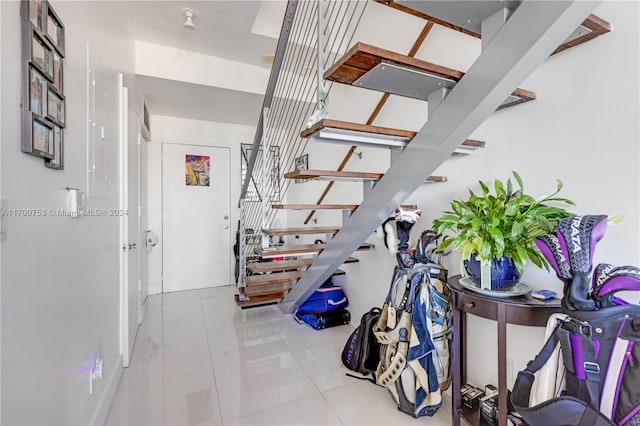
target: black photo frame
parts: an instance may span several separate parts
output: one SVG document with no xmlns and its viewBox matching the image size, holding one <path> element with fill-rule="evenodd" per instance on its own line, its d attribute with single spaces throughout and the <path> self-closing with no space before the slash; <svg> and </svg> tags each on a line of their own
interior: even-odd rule
<svg viewBox="0 0 640 426">
<path fill-rule="evenodd" d="M 43 32 L 49 41 L 63 58 L 65 55 L 65 33 L 64 26 L 52 7 L 48 1 L 46 4 L 47 13 L 46 18 L 46 24 L 43 30 Z"/>
<path fill-rule="evenodd" d="M 32 28 L 30 40 L 30 62 L 44 74 L 49 80 L 53 80 L 53 50 L 51 46 L 39 33 L 35 28 Z"/>
<path fill-rule="evenodd" d="M 30 65 L 29 68 L 29 83 L 28 96 L 29 102 L 28 107 L 30 112 L 43 118 L 47 115 L 48 101 L 47 99 L 49 83 L 45 76 L 34 66 Z"/>
<path fill-rule="evenodd" d="M 41 31 L 43 31 L 45 27 L 45 16 L 47 12 L 47 6 L 45 0 L 27 0 L 26 5 L 27 10 L 26 13 L 26 19 L 36 28 Z"/>
<path fill-rule="evenodd" d="M 52 53 L 52 71 L 53 77 L 52 82 L 54 87 L 58 93 L 63 93 L 63 58 L 55 49 Z"/>
<path fill-rule="evenodd" d="M 36 156 L 42 157 L 46 159 L 51 159 L 54 157 L 53 150 L 54 125 L 46 120 L 32 113 L 30 113 L 31 121 L 26 129 L 29 137 L 28 142 L 30 146 L 26 147 L 23 146 L 23 151 Z"/>
<path fill-rule="evenodd" d="M 60 170 L 64 170 L 64 153 L 63 132 L 62 128 L 54 124 L 53 145 L 52 149 L 53 157 L 52 159 L 45 159 L 45 166 L 52 169 Z"/>
<path fill-rule="evenodd" d="M 65 127 L 65 100 L 64 96 L 57 92 L 52 84 L 48 84 L 47 101 L 47 113 L 46 117 L 51 121 L 59 126 L 63 128 Z"/>
</svg>

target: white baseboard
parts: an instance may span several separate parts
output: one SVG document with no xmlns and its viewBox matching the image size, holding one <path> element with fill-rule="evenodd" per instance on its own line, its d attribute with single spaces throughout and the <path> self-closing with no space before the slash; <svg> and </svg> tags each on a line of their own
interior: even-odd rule
<svg viewBox="0 0 640 426">
<path fill-rule="evenodd" d="M 115 398 L 123 372 L 123 359 L 121 355 L 117 358 L 115 365 L 117 366 L 112 371 L 106 384 L 105 392 L 104 392 L 92 417 L 90 424 L 93 425 L 105 425 L 112 403 Z"/>
</svg>

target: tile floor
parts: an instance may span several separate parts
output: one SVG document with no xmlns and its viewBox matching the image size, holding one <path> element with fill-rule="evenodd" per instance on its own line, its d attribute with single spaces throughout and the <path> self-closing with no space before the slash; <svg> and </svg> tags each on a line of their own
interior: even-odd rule
<svg viewBox="0 0 640 426">
<path fill-rule="evenodd" d="M 274 306 L 240 310 L 233 300 L 234 286 L 150 296 L 146 306 L 146 318 L 139 330 L 130 366 L 125 371 L 107 420 L 107 425 L 385 425 L 451 425 L 450 412 L 443 408 L 432 418 L 414 419 L 398 411 L 387 391 L 368 382 L 347 377 L 340 360 L 342 348 L 353 328 L 349 325 L 317 331 L 306 325 L 297 323 Z"/>
</svg>

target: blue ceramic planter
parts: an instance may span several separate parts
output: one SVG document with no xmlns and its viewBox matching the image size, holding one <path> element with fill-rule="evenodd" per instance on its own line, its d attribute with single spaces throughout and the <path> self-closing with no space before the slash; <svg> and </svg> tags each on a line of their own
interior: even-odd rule
<svg viewBox="0 0 640 426">
<path fill-rule="evenodd" d="M 491 263 L 491 290 L 506 290 L 516 285 L 519 281 L 520 275 L 512 259 L 508 258 L 504 256 L 499 260 L 494 256 Z M 481 284 L 481 263 L 476 259 L 476 255 L 472 254 L 469 260 L 464 262 L 465 267 L 470 279 L 480 286 Z"/>
</svg>

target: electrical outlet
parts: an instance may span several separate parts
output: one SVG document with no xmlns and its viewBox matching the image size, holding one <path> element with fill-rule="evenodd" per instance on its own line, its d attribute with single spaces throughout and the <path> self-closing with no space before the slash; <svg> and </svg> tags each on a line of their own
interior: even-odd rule
<svg viewBox="0 0 640 426">
<path fill-rule="evenodd" d="M 92 373 L 92 379 L 95 380 L 100 380 L 102 379 L 103 371 L 103 360 L 99 358 L 96 358 L 96 363 Z"/>
<path fill-rule="evenodd" d="M 100 355 L 96 355 L 96 357 L 92 368 L 89 369 L 89 394 L 91 395 L 93 392 L 93 380 L 102 380 L 103 374 L 103 360 Z"/>
</svg>

